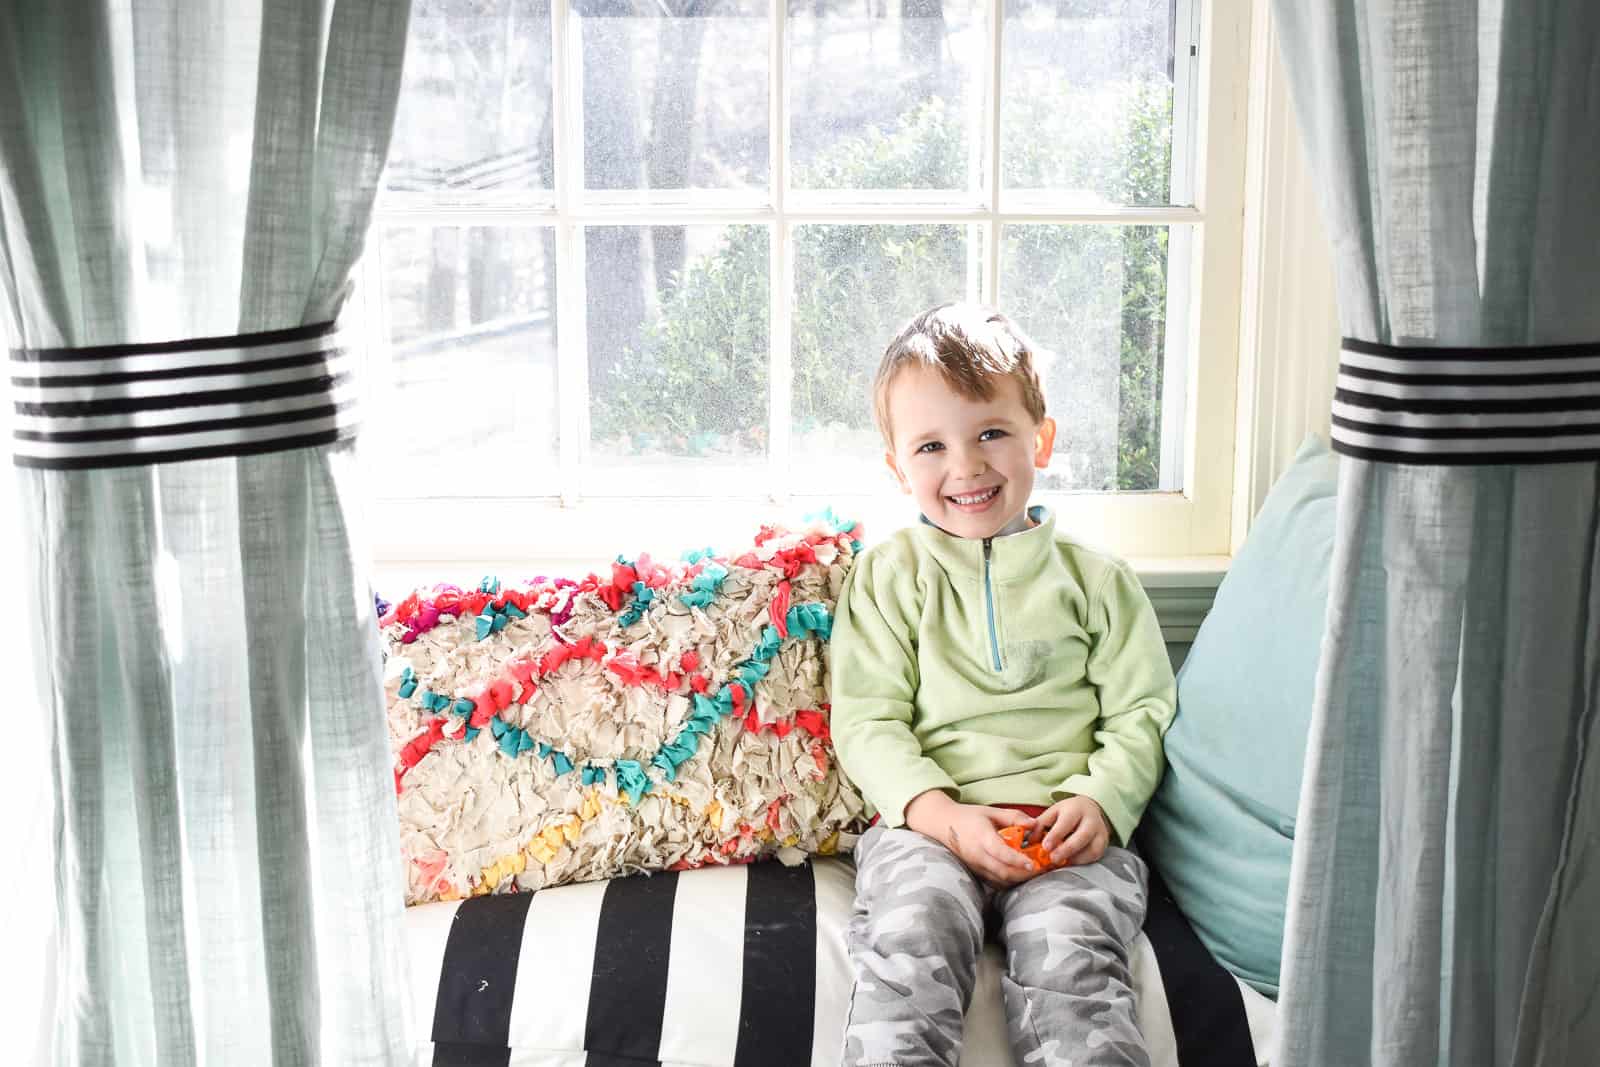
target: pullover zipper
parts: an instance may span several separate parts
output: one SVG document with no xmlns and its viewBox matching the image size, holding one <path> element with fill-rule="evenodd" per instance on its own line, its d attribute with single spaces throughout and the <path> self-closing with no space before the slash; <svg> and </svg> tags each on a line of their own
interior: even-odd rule
<svg viewBox="0 0 1600 1067">
<path fill-rule="evenodd" d="M 995 608 L 991 577 L 992 538 L 984 538 L 983 543 L 984 575 L 984 584 L 986 599 L 988 630 L 994 670 L 999 673 L 1002 669 L 995 620 Z"/>
</svg>

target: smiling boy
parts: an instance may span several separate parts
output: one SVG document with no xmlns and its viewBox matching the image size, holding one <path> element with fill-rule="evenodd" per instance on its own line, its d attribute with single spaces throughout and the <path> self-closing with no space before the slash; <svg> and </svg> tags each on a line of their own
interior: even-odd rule
<svg viewBox="0 0 1600 1067">
<path fill-rule="evenodd" d="M 857 895 L 849 942 L 855 981 L 843 1052 L 846 1064 L 956 1064 L 987 916 L 993 915 L 1006 950 L 1005 1005 L 1015 1060 L 1030 1064 L 1148 1064 L 1128 974 L 1128 946 L 1143 924 L 1148 872 L 1126 845 L 1163 770 L 1162 737 L 1174 714 L 1174 680 L 1153 610 L 1129 567 L 1058 532 L 1049 511 L 1029 505 L 1035 470 L 1048 466 L 1055 435 L 1026 337 L 1004 316 L 969 304 L 931 308 L 911 321 L 885 352 L 873 390 L 889 468 L 924 518 L 859 558 L 841 596 L 831 649 L 832 723 L 839 759 L 878 813 L 878 822 L 856 845 Z M 1051 855 L 1053 869 L 1043 872 L 1000 839 L 999 829 L 1018 824 Z"/>
</svg>

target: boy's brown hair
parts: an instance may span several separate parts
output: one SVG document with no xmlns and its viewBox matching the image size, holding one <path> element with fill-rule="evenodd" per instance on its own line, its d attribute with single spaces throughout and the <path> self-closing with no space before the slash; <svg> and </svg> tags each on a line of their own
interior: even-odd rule
<svg viewBox="0 0 1600 1067">
<path fill-rule="evenodd" d="M 1036 423 L 1043 421 L 1046 411 L 1043 391 L 1035 364 L 1036 349 L 1024 333 L 1002 313 L 980 305 L 952 302 L 933 307 L 914 317 L 888 345 L 878 369 L 873 386 L 875 420 L 888 447 L 894 448 L 888 406 L 889 389 L 898 373 L 908 365 L 934 368 L 957 394 L 973 400 L 989 400 L 994 394 L 996 378 L 1009 376 L 1019 381 L 1024 407 Z"/>
</svg>

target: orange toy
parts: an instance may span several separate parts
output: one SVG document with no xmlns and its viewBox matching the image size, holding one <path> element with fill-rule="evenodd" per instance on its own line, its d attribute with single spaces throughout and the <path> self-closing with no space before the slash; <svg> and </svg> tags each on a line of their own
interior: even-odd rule
<svg viewBox="0 0 1600 1067">
<path fill-rule="evenodd" d="M 1041 841 L 1030 845 L 1023 845 L 1029 827 L 1013 825 L 1002 828 L 998 833 L 1008 846 L 1018 851 L 1031 860 L 1040 871 L 1055 869 L 1058 865 L 1052 862 Z"/>
</svg>

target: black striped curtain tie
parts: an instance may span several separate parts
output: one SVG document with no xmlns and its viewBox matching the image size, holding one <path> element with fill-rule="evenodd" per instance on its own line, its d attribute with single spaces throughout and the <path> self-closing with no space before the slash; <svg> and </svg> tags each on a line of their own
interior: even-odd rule
<svg viewBox="0 0 1600 1067">
<path fill-rule="evenodd" d="M 1600 459 L 1600 343 L 1490 348 L 1438 347 L 1402 347 L 1344 338 L 1332 411 L 1331 443 L 1337 452 L 1368 460 L 1419 465 L 1474 465 L 1572 462 Z"/>
<path fill-rule="evenodd" d="M 353 436 L 358 424 L 352 331 L 330 322 L 273 331 L 142 344 L 125 344 L 78 348 L 12 348 L 10 370 L 14 409 L 13 454 L 18 466 L 63 470 L 121 467 L 264 453 L 329 444 Z"/>
</svg>

